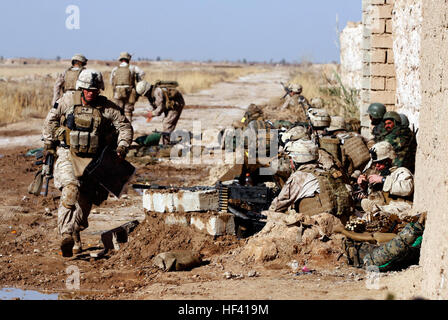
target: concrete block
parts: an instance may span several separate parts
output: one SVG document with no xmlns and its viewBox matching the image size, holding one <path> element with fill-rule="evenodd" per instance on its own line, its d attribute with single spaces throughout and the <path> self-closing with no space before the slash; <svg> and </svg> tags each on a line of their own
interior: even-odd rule
<svg viewBox="0 0 448 320">
<path fill-rule="evenodd" d="M 374 102 L 379 102 L 384 104 L 385 105 L 389 105 L 387 104 L 394 105 L 395 103 L 395 99 L 396 95 L 395 91 L 371 91 L 370 96 L 371 101 Z"/>
<path fill-rule="evenodd" d="M 386 29 L 386 20 L 384 19 L 378 19 L 372 24 L 371 33 L 372 34 L 384 34 Z"/>
<path fill-rule="evenodd" d="M 386 63 L 387 61 L 387 49 L 372 49 L 371 52 L 371 62 L 374 63 Z"/>
<path fill-rule="evenodd" d="M 371 4 L 374 5 L 378 5 L 385 4 L 386 2 L 386 0 L 371 0 Z"/>
<path fill-rule="evenodd" d="M 385 89 L 389 91 L 395 91 L 396 89 L 396 78 L 387 78 L 386 80 L 386 84 Z"/>
<path fill-rule="evenodd" d="M 395 63 L 394 58 L 394 53 L 392 49 L 388 49 L 390 50 L 387 50 L 387 63 L 391 64 Z"/>
<path fill-rule="evenodd" d="M 385 32 L 389 34 L 393 33 L 393 30 L 392 19 L 387 19 L 385 23 Z"/>
<path fill-rule="evenodd" d="M 155 190 L 145 190 L 143 194 L 143 208 L 147 210 L 161 213 L 170 212 L 192 212 L 214 210 L 219 210 L 219 196 L 218 191 L 213 190 L 199 191 L 193 191 L 165 192 L 155 192 Z"/>
<path fill-rule="evenodd" d="M 165 224 L 170 225 L 178 225 L 187 226 L 191 223 L 190 222 L 188 218 L 185 214 L 181 214 L 171 213 L 172 214 L 167 214 L 165 217 Z"/>
<path fill-rule="evenodd" d="M 393 47 L 393 39 L 391 35 L 385 34 L 381 35 L 377 34 L 371 36 L 371 48 L 379 48 L 392 49 Z"/>
<path fill-rule="evenodd" d="M 371 64 L 370 68 L 371 74 L 371 76 L 384 77 L 395 77 L 395 68 L 394 64 L 381 64 L 377 63 L 379 64 Z"/>
<path fill-rule="evenodd" d="M 213 236 L 230 235 L 235 235 L 235 225 L 234 216 L 229 213 L 222 213 L 202 214 L 198 213 L 191 216 L 190 224 L 195 227 L 199 230 L 204 231 Z"/>
<path fill-rule="evenodd" d="M 372 77 L 371 82 L 371 89 L 374 90 L 385 90 L 386 82 L 384 77 Z"/>
<path fill-rule="evenodd" d="M 384 19 L 391 18 L 392 16 L 393 5 L 388 4 L 386 5 L 382 5 L 377 7 L 378 17 L 376 18 Z"/>
</svg>

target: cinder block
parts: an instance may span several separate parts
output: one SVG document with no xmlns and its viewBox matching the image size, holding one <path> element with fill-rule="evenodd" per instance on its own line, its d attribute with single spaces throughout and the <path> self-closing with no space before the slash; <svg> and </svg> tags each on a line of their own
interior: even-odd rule
<svg viewBox="0 0 448 320">
<path fill-rule="evenodd" d="M 170 225 L 178 225 L 187 226 L 189 225 L 189 221 L 188 217 L 184 214 L 183 214 L 172 213 L 165 216 L 165 224 Z"/>
<path fill-rule="evenodd" d="M 392 19 L 387 19 L 385 23 L 385 32 L 388 33 L 393 33 L 393 28 Z"/>
<path fill-rule="evenodd" d="M 173 212 L 193 212 L 213 210 L 219 210 L 219 196 L 218 191 L 213 190 L 199 191 L 160 192 L 154 192 L 154 190 L 145 190 L 143 197 L 143 207 L 149 211 L 160 212 L 158 213 Z"/>
<path fill-rule="evenodd" d="M 386 2 L 386 0 L 371 0 L 371 4 L 374 5 L 378 5 L 385 4 Z"/>
<path fill-rule="evenodd" d="M 386 20 L 384 19 L 376 19 L 372 24 L 371 33 L 374 34 L 384 34 L 386 29 Z"/>
<path fill-rule="evenodd" d="M 392 104 L 390 105 L 395 104 L 395 99 L 396 95 L 395 91 L 371 91 L 370 96 L 370 98 L 372 102 L 379 102 L 384 104 L 385 105 Z"/>
<path fill-rule="evenodd" d="M 378 16 L 377 18 L 381 19 L 385 19 L 393 17 L 392 16 L 393 5 L 385 4 L 387 5 L 382 5 L 377 7 Z"/>
<path fill-rule="evenodd" d="M 190 224 L 195 227 L 199 230 L 204 231 L 213 236 L 230 235 L 235 235 L 235 228 L 234 215 L 227 213 L 216 213 L 208 214 L 210 213 L 202 214 L 197 213 L 191 216 Z"/>
<path fill-rule="evenodd" d="M 384 77 L 372 77 L 371 80 L 371 89 L 374 90 L 385 90 L 386 82 Z"/>
<path fill-rule="evenodd" d="M 371 64 L 370 68 L 371 76 L 375 77 L 395 77 L 395 68 L 394 64 L 381 64 L 377 63 L 379 64 Z"/>
<path fill-rule="evenodd" d="M 386 63 L 387 61 L 387 49 L 372 49 L 371 52 L 371 62 L 374 63 Z"/>
<path fill-rule="evenodd" d="M 387 63 L 392 64 L 394 63 L 394 53 L 392 49 L 388 49 L 390 50 L 387 50 Z"/>
<path fill-rule="evenodd" d="M 386 79 L 386 84 L 385 89 L 389 91 L 395 91 L 396 89 L 396 78 L 390 78 Z"/>
<path fill-rule="evenodd" d="M 393 39 L 391 35 L 385 34 L 381 35 L 377 34 L 371 36 L 371 48 L 379 48 L 392 49 L 393 47 Z"/>
</svg>

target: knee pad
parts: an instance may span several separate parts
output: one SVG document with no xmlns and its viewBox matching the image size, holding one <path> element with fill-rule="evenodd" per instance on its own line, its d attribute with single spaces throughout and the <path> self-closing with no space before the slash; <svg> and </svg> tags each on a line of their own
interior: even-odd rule
<svg viewBox="0 0 448 320">
<path fill-rule="evenodd" d="M 79 191 L 77 186 L 70 184 L 69 184 L 62 189 L 61 200 L 62 205 L 67 208 L 70 209 L 74 209 L 78 199 L 78 195 Z"/>
</svg>

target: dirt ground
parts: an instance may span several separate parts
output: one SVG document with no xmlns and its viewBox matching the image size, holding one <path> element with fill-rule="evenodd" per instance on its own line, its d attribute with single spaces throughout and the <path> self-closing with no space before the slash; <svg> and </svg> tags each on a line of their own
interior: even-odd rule
<svg viewBox="0 0 448 320">
<path fill-rule="evenodd" d="M 48 198 L 27 194 L 27 188 L 37 170 L 34 157 L 25 155 L 31 148 L 40 147 L 39 134 L 43 119 L 34 119 L 26 123 L 19 123 L 0 128 L 0 277 L 0 289 L 13 287 L 45 293 L 59 293 L 59 299 L 124 299 L 179 300 L 192 299 L 215 300 L 291 300 L 409 299 L 419 296 L 421 269 L 417 265 L 401 272 L 393 272 L 374 276 L 361 269 L 348 266 L 340 248 L 340 239 L 336 236 L 326 243 L 315 240 L 310 247 L 296 247 L 287 254 L 265 263 L 244 259 L 242 253 L 251 239 L 238 239 L 234 236 L 213 237 L 189 227 L 169 226 L 163 223 L 163 215 L 143 211 L 141 194 L 131 188 L 122 199 L 110 198 L 99 207 L 94 207 L 89 219 L 90 227 L 81 233 L 85 253 L 68 259 L 61 256 L 56 226 L 57 208 L 60 192 L 51 185 Z M 245 107 L 256 99 L 256 103 L 265 103 L 283 93 L 274 83 L 287 80 L 288 73 L 283 69 L 262 74 L 252 75 L 230 83 L 220 84 L 205 92 L 185 97 L 187 105 L 200 107 L 186 107 L 178 128 L 191 129 L 192 120 L 201 120 L 204 128 L 225 126 L 241 116 Z M 172 166 L 166 160 L 151 165 L 143 159 L 129 158 L 138 170 L 132 182 L 148 181 L 159 184 L 196 185 L 210 185 L 214 165 L 197 164 Z M 152 260 L 157 254 L 175 249 L 185 249 L 200 253 L 203 257 L 203 264 L 189 271 L 163 272 L 153 265 Z M 94 259 L 88 254 L 101 250 L 100 233 L 132 220 L 137 220 L 141 223 L 131 234 L 128 242 L 102 259 Z M 143 117 L 145 104 L 139 101 L 136 112 L 135 126 L 136 136 L 161 128 L 157 118 L 148 125 Z M 80 290 L 67 289 L 66 283 L 74 266 L 80 273 Z M 290 263 L 296 260 L 300 269 L 293 269 Z M 299 272 L 305 265 L 311 272 L 307 273 Z"/>
</svg>

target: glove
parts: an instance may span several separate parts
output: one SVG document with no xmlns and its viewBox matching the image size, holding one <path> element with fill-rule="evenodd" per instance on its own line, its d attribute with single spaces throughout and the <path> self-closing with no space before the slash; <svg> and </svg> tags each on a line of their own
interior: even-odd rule
<svg viewBox="0 0 448 320">
<path fill-rule="evenodd" d="M 127 148 L 123 146 L 119 146 L 116 151 L 118 156 L 122 159 L 124 159 L 126 156 L 128 152 L 128 148 Z"/>
</svg>

